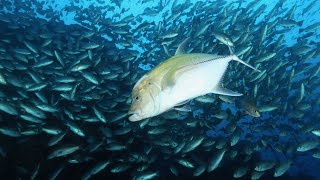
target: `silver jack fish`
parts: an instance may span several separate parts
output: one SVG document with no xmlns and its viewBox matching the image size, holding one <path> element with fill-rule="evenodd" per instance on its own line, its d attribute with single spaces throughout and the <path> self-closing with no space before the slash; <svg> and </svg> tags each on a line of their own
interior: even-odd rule
<svg viewBox="0 0 320 180">
<path fill-rule="evenodd" d="M 166 60 L 138 80 L 132 91 L 132 103 L 128 113 L 132 116 L 128 117 L 130 121 L 137 121 L 156 116 L 160 114 L 183 104 L 194 98 L 210 93 L 232 96 L 241 96 L 242 94 L 221 87 L 221 81 L 230 61 L 235 60 L 255 70 L 259 71 L 237 57 L 235 54 L 223 56 L 219 56 L 210 54 L 194 53 L 186 54 L 184 51 L 188 38 L 180 44 L 174 56 Z M 229 46 L 230 53 L 232 53 L 232 51 Z"/>
</svg>

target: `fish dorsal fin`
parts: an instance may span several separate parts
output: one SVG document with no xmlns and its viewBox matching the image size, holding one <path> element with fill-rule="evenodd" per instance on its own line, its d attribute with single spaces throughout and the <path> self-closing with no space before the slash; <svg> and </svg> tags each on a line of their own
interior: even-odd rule
<svg viewBox="0 0 320 180">
<path fill-rule="evenodd" d="M 187 43 L 187 41 L 191 38 L 186 38 L 178 47 L 175 53 L 175 55 L 184 54 L 186 54 L 186 49 L 185 51 Z"/>
</svg>

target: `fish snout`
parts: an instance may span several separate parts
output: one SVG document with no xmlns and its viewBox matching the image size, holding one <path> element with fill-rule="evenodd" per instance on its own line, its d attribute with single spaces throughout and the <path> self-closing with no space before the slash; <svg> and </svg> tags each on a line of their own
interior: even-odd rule
<svg viewBox="0 0 320 180">
<path fill-rule="evenodd" d="M 134 122 L 142 120 L 142 118 L 137 114 L 136 113 L 132 114 L 129 118 L 128 117 L 129 121 Z"/>
<path fill-rule="evenodd" d="M 258 111 L 256 115 L 258 117 L 260 117 L 261 115 Z"/>
<path fill-rule="evenodd" d="M 138 114 L 141 114 L 141 112 L 139 113 L 140 112 L 132 108 L 130 108 L 128 112 L 128 115 L 132 115 L 128 117 L 129 121 L 133 122 L 142 120 L 143 118 Z"/>
</svg>

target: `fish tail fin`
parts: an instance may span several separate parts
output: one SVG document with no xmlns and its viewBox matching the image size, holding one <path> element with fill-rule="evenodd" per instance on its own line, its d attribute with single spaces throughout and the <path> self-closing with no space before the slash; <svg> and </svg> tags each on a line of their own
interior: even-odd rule
<svg viewBox="0 0 320 180">
<path fill-rule="evenodd" d="M 240 63 L 245 65 L 245 66 L 249 67 L 254 70 L 260 72 L 261 72 L 261 71 L 255 68 L 247 63 L 240 59 L 237 55 L 233 54 L 233 58 L 232 59 Z"/>
</svg>

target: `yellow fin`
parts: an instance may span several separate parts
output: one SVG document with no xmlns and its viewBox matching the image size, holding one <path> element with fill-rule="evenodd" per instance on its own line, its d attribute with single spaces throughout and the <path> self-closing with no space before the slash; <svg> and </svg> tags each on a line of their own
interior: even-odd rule
<svg viewBox="0 0 320 180">
<path fill-rule="evenodd" d="M 179 77 L 184 73 L 193 69 L 194 69 L 194 65 L 189 65 L 191 66 L 186 66 L 176 69 L 172 69 L 167 72 L 164 76 L 161 82 L 161 89 L 163 90 L 167 90 L 165 89 L 170 88 L 174 86 L 178 77 Z"/>
</svg>

